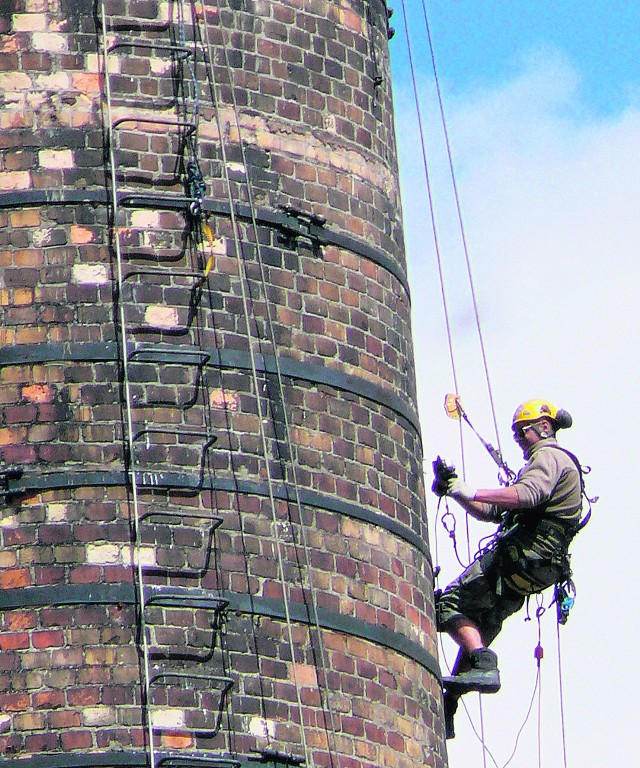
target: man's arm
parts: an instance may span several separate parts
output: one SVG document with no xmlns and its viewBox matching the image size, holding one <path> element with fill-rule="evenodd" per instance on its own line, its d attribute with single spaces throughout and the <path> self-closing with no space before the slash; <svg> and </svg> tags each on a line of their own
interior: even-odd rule
<svg viewBox="0 0 640 768">
<path fill-rule="evenodd" d="M 495 489 L 473 489 L 459 479 L 455 478 L 449 483 L 447 491 L 463 508 L 466 512 L 479 521 L 488 522 L 499 522 L 499 517 L 496 513 L 495 507 L 507 509 L 515 509 L 527 506 L 521 499 L 515 486 Z"/>
</svg>

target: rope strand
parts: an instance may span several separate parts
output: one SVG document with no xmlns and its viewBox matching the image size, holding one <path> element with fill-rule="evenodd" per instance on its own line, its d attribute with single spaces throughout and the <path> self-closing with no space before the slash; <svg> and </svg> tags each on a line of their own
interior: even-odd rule
<svg viewBox="0 0 640 768">
<path fill-rule="evenodd" d="M 328 675 L 325 649 L 320 625 L 316 593 L 308 569 L 311 561 L 302 512 L 295 459 L 293 460 L 293 446 L 284 390 L 284 386 L 267 288 L 252 187 L 244 144 L 242 140 L 240 121 L 233 86 L 233 79 L 228 57 L 228 46 L 224 45 L 223 52 L 226 68 L 228 73 L 234 118 L 239 140 L 239 145 L 246 172 L 246 188 L 252 227 L 255 234 L 254 238 L 259 275 L 266 313 L 266 331 L 272 348 L 279 399 L 282 404 L 282 413 L 286 446 L 289 457 L 294 499 L 288 499 L 288 504 L 292 501 L 296 504 L 300 531 L 307 569 L 307 579 L 311 601 L 310 621 L 314 622 L 319 649 L 320 663 L 325 691 L 325 696 L 319 685 L 319 693 L 329 716 L 329 732 L 333 741 L 333 746 L 329 748 L 329 755 L 332 766 L 334 762 L 333 751 L 340 765 L 340 757 L 336 745 L 336 731 L 333 711 L 328 692 Z M 293 646 L 291 650 L 296 690 L 300 713 L 301 737 L 307 763 L 313 766 L 313 755 L 307 748 L 301 697 L 298 680 L 295 670 L 296 663 Z M 284 581 L 282 587 L 288 623 L 288 599 Z M 279 547 L 278 528 L 274 509 L 274 528 Z M 236 236 L 236 252 L 240 253 L 241 245 L 234 225 Z M 224 31 L 219 18 L 219 27 L 224 38 Z M 267 461 L 268 476 L 271 477 Z M 305 594 L 303 578 L 303 595 Z M 230 204 L 233 210 L 232 200 Z"/>
<path fill-rule="evenodd" d="M 556 623 L 557 649 L 558 672 L 559 692 L 560 712 L 563 760 L 563 767 L 567 768 L 567 751 L 565 725 L 564 700 L 562 665 L 560 634 L 560 628 L 561 624 L 558 620 Z"/>
<path fill-rule="evenodd" d="M 501 451 L 499 432 L 483 333 L 480 320 L 480 316 L 466 233 L 462 212 L 462 208 L 454 166 L 448 127 L 446 119 L 434 49 L 428 17 L 425 0 L 422 0 L 422 6 L 437 96 L 451 179 L 452 189 L 454 196 L 461 239 L 464 254 L 476 325 L 484 372 L 497 447 Z"/>
</svg>

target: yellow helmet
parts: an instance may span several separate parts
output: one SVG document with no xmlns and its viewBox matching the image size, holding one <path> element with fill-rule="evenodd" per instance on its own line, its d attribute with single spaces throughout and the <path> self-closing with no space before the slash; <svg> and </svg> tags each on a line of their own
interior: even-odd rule
<svg viewBox="0 0 640 768">
<path fill-rule="evenodd" d="M 519 405 L 514 414 L 512 422 L 512 427 L 521 422 L 528 421 L 533 421 L 544 418 L 548 418 L 554 423 L 556 428 L 569 428 L 572 424 L 572 418 L 568 412 L 557 407 L 547 400 L 541 399 L 532 399 L 526 401 Z"/>
</svg>

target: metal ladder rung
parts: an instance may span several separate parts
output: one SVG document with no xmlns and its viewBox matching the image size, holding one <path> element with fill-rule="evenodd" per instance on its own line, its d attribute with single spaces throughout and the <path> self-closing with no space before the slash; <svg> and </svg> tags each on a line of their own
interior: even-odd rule
<svg viewBox="0 0 640 768">
<path fill-rule="evenodd" d="M 197 528 L 202 534 L 201 546 L 197 547 L 198 552 L 204 554 L 204 562 L 198 566 L 190 563 L 186 565 L 175 565 L 159 562 L 153 563 L 142 563 L 141 566 L 147 574 L 161 575 L 166 578 L 174 576 L 182 578 L 201 578 L 209 571 L 215 531 L 222 525 L 223 519 L 210 513 L 194 512 L 165 508 L 160 508 L 146 512 L 139 516 L 140 525 L 145 521 L 149 527 L 151 533 L 154 526 L 176 531 L 182 528 L 182 523 L 189 520 L 194 521 L 200 520 L 206 522 L 207 526 L 198 526 L 195 522 L 191 524 L 191 529 Z M 157 562 L 162 551 L 167 552 L 167 542 L 155 544 L 154 552 Z M 149 546 L 153 545 L 154 541 L 147 543 L 143 535 L 142 540 Z M 161 518 L 154 522 L 149 518 Z M 171 542 L 175 541 L 171 536 Z"/>
<path fill-rule="evenodd" d="M 125 266 L 123 270 L 123 282 L 128 280 L 129 278 L 141 275 L 166 276 L 169 277 L 192 277 L 199 282 L 205 281 L 206 277 L 202 272 L 195 270 L 183 268 L 152 267 L 141 267 Z"/>
<path fill-rule="evenodd" d="M 177 249 L 169 248 L 155 248 L 151 246 L 126 246 L 126 248 L 121 245 L 121 251 L 128 251 L 122 255 L 128 259 L 137 259 L 157 263 L 173 263 L 181 261 L 185 258 L 184 252 Z"/>
<path fill-rule="evenodd" d="M 186 512 L 182 510 L 176 510 L 159 508 L 143 513 L 138 519 L 142 521 L 154 516 L 174 518 L 181 520 L 189 519 L 200 520 L 205 520 L 213 523 L 212 528 L 215 531 L 223 522 L 223 518 L 213 514 L 208 514 L 201 512 Z"/>
<path fill-rule="evenodd" d="M 203 350 L 186 350 L 180 347 L 176 347 L 167 345 L 139 345 L 128 351 L 128 360 L 133 362 L 146 363 L 155 363 L 189 365 L 202 367 L 208 363 L 211 358 L 211 353 Z M 198 358 L 195 362 L 192 358 Z"/>
<path fill-rule="evenodd" d="M 304 758 L 288 753 L 283 753 L 277 750 L 268 748 L 260 751 L 258 755 L 251 755 L 247 758 L 249 762 L 257 762 L 265 764 L 269 763 L 273 766 L 280 765 L 298 766 L 306 764 Z"/>
<path fill-rule="evenodd" d="M 181 346 L 161 345 L 146 345 L 127 350 L 127 359 L 132 365 L 130 372 L 130 381 L 133 387 L 137 385 L 141 390 L 140 395 L 132 393 L 132 401 L 136 408 L 154 407 L 160 405 L 165 405 L 177 407 L 183 410 L 193 406 L 196 402 L 204 379 L 204 368 L 211 358 L 211 353 L 196 349 L 184 350 Z M 190 369 L 195 372 L 191 384 L 193 388 L 192 394 L 185 400 L 177 402 L 173 392 L 163 395 L 162 382 L 146 382 L 136 379 L 135 366 L 148 366 L 149 364 L 167 366 L 174 365 Z"/>
<path fill-rule="evenodd" d="M 175 429 L 152 427 L 145 427 L 132 435 L 132 442 L 135 442 L 144 436 L 155 434 L 161 434 L 177 436 L 202 437 L 207 439 L 203 447 L 203 453 L 212 445 L 217 441 L 218 437 L 208 433 L 192 429 L 183 429 L 179 427 Z"/>
<path fill-rule="evenodd" d="M 182 54 L 185 59 L 195 56 L 195 52 L 194 48 L 182 44 L 160 43 L 145 41 L 137 41 L 134 39 L 128 39 L 126 40 L 119 40 L 113 43 L 107 48 L 107 52 L 110 53 L 120 48 L 129 48 L 136 47 L 146 49 L 163 50 L 171 52 L 176 52 Z"/>
<path fill-rule="evenodd" d="M 185 120 L 178 120 L 167 118 L 139 117 L 135 116 L 127 116 L 116 119 L 112 124 L 112 130 L 120 129 L 120 126 L 126 123 L 143 124 L 165 126 L 184 129 L 189 136 L 197 130 L 196 124 L 191 121 Z"/>
<path fill-rule="evenodd" d="M 162 767 L 167 768 L 241 768 L 242 764 L 240 761 L 229 758 L 201 755 L 188 755 L 168 754 L 164 753 L 160 758 L 156 764 L 158 768 Z"/>
<path fill-rule="evenodd" d="M 228 600 L 213 596 L 205 590 L 197 590 L 191 587 L 169 587 L 157 585 L 146 585 L 144 592 L 144 608 L 152 605 L 163 607 L 172 607 L 194 609 L 212 610 L 218 613 L 224 610 L 228 605 Z"/>
<path fill-rule="evenodd" d="M 193 685 L 188 688 L 193 694 L 204 693 L 209 693 L 213 690 L 219 692 L 220 697 L 214 726 L 209 728 L 202 727 L 188 728 L 191 732 L 196 733 L 202 738 L 214 738 L 219 732 L 224 708 L 227 696 L 234 684 L 233 678 L 210 674 L 201 674 L 188 672 L 166 671 L 154 672 L 149 679 L 149 686 L 163 687 L 169 689 L 182 681 L 187 682 L 201 681 L 209 684 L 206 689 L 196 690 Z M 153 725 L 154 731 L 175 730 L 170 726 Z"/>
<path fill-rule="evenodd" d="M 118 192 L 118 204 L 125 208 L 136 208 L 147 209 L 152 208 L 166 210 L 190 210 L 193 206 L 202 203 L 197 198 L 184 195 L 156 194 L 144 194 L 130 190 Z"/>
<path fill-rule="evenodd" d="M 165 32 L 169 30 L 171 26 L 171 21 L 167 20 L 156 21 L 148 20 L 140 21 L 139 19 L 120 17 L 119 20 L 111 20 L 107 28 L 107 32 L 129 31 L 142 32 Z"/>
<path fill-rule="evenodd" d="M 149 488 L 181 488 L 193 491 L 198 491 L 202 489 L 204 482 L 205 456 L 207 451 L 217 440 L 217 436 L 193 430 L 179 429 L 174 430 L 155 428 L 145 428 L 134 434 L 131 439 L 132 445 L 142 437 L 152 434 L 163 434 L 177 436 L 181 435 L 207 437 L 206 441 L 201 449 L 198 479 L 196 483 L 184 483 L 184 476 L 177 476 L 173 473 L 149 470 L 136 471 L 134 477 L 139 486 Z"/>
</svg>

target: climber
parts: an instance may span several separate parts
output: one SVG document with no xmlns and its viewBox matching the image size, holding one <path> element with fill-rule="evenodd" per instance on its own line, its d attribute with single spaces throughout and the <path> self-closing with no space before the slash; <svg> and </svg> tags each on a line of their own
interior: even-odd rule
<svg viewBox="0 0 640 768">
<path fill-rule="evenodd" d="M 452 720 L 459 696 L 469 691 L 492 693 L 499 691 L 500 681 L 496 654 L 488 647 L 500 632 L 504 620 L 523 606 L 525 597 L 568 579 L 570 575 L 568 545 L 578 529 L 582 505 L 582 474 L 577 459 L 557 443 L 555 436 L 557 429 L 571 427 L 571 416 L 545 400 L 537 399 L 524 402 L 517 408 L 512 421 L 513 436 L 527 461 L 511 486 L 493 489 L 474 489 L 458 478 L 450 468 L 444 493 L 454 499 L 475 519 L 500 524 L 496 535 L 459 577 L 447 586 L 436 601 L 438 629 L 447 632 L 460 648 L 452 676 L 444 678 L 447 737 L 453 737 Z"/>
</svg>

